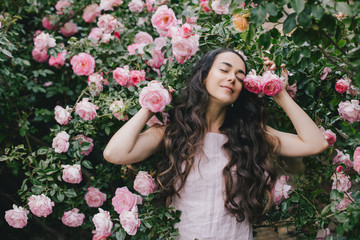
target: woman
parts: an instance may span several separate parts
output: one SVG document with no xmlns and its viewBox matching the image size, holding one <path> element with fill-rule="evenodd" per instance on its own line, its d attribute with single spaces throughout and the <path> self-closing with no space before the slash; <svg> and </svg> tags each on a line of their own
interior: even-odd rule
<svg viewBox="0 0 360 240">
<path fill-rule="evenodd" d="M 292 99 L 284 89 L 273 98 L 283 108 L 295 127 L 297 134 L 281 132 L 265 125 L 263 106 L 259 105 L 258 97 L 244 89 L 242 83 L 248 70 L 243 57 L 235 51 L 227 49 L 218 49 L 208 53 L 198 62 L 193 71 L 193 76 L 184 90 L 180 103 L 176 104 L 171 113 L 170 122 L 166 127 L 151 127 L 143 133 L 139 133 L 153 114 L 148 109 L 142 109 L 120 129 L 112 138 L 104 151 L 104 156 L 107 161 L 117 164 L 129 164 L 141 161 L 160 150 L 164 150 L 166 158 L 160 165 L 163 169 L 159 173 L 158 179 L 161 186 L 167 191 L 171 205 L 182 211 L 181 220 L 176 226 L 179 230 L 179 239 L 252 239 L 251 224 L 259 222 L 265 210 L 271 203 L 270 193 L 276 179 L 276 174 L 270 163 L 270 158 L 273 153 L 290 157 L 306 156 L 320 153 L 326 149 L 328 145 L 317 126 L 310 118 Z"/>
</svg>

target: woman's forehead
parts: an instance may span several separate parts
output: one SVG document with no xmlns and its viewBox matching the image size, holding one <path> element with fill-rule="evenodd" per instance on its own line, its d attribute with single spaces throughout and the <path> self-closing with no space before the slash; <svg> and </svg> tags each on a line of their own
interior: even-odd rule
<svg viewBox="0 0 360 240">
<path fill-rule="evenodd" d="M 241 58 L 241 57 L 236 54 L 237 53 L 229 52 L 224 52 L 217 55 L 214 62 L 216 64 L 222 64 L 230 66 L 229 65 L 229 64 L 234 67 L 237 68 L 244 70 L 245 70 L 245 64 Z"/>
</svg>

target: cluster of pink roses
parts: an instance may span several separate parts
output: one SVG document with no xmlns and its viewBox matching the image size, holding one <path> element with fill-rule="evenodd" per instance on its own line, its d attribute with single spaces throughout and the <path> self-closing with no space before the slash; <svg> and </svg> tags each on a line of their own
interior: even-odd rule
<svg viewBox="0 0 360 240">
<path fill-rule="evenodd" d="M 326 130 L 322 127 L 320 127 L 320 131 L 321 131 L 324 137 L 327 141 L 330 147 L 331 146 L 336 142 L 336 134 L 334 133 L 330 130 Z"/>
<path fill-rule="evenodd" d="M 144 87 L 140 93 L 139 99 L 140 105 L 144 108 L 148 109 L 153 112 L 164 112 L 166 105 L 170 104 L 171 98 L 169 91 L 164 88 L 160 82 L 156 81 L 150 81 L 146 87 Z"/>
<path fill-rule="evenodd" d="M 48 56 L 47 51 L 48 49 L 56 46 L 56 42 L 54 38 L 53 38 L 47 33 L 41 31 L 37 31 L 36 35 L 33 39 L 34 44 L 34 48 L 32 51 L 32 55 L 35 61 L 40 62 L 46 62 L 49 57 L 49 54 Z"/>
<path fill-rule="evenodd" d="M 279 77 L 275 74 L 270 71 L 265 71 L 262 76 L 256 74 L 255 70 L 251 70 L 250 72 L 243 81 L 243 85 L 247 90 L 256 94 L 264 95 L 273 96 L 279 93 L 283 88 L 283 84 L 284 80 L 283 77 Z"/>
<path fill-rule="evenodd" d="M 272 190 L 273 200 L 276 205 L 280 205 L 280 204 L 285 197 L 286 200 L 289 196 L 289 194 L 288 193 L 291 188 L 291 186 L 289 185 L 287 185 L 287 180 L 288 182 L 289 177 L 284 175 L 281 175 L 280 178 L 277 179 L 274 187 Z"/>
<path fill-rule="evenodd" d="M 146 79 L 145 80 L 146 75 L 144 70 L 130 70 L 128 65 L 123 66 L 122 68 L 118 67 L 113 71 L 113 77 L 118 84 L 126 87 L 135 86 L 139 83 L 145 81 Z"/>
</svg>

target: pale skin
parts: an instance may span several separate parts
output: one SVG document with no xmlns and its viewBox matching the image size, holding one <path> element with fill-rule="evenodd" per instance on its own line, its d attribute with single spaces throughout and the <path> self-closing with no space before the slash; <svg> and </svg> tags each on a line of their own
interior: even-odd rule
<svg viewBox="0 0 360 240">
<path fill-rule="evenodd" d="M 220 133 L 219 128 L 223 124 L 228 106 L 236 100 L 242 89 L 242 84 L 241 80 L 245 78 L 245 66 L 240 57 L 230 51 L 218 54 L 205 81 L 205 86 L 210 96 L 210 101 L 208 107 L 206 116 L 208 128 L 208 132 L 216 132 Z M 107 145 L 104 151 L 104 158 L 108 161 L 115 164 L 130 164 L 142 161 L 161 149 L 161 142 L 163 138 L 165 127 L 152 127 L 142 133 L 141 132 L 146 123 L 154 114 L 149 110 L 143 108 L 116 132 Z M 279 146 L 277 149 L 279 155 L 290 157 L 308 156 L 320 153 L 328 147 L 328 143 L 323 136 L 318 127 L 312 120 L 297 104 L 288 94 L 285 88 L 285 83 L 283 90 L 273 97 L 275 101 L 284 111 L 291 121 L 296 131 L 296 134 L 288 133 L 279 131 L 268 126 L 266 128 L 269 133 L 279 139 Z"/>
</svg>

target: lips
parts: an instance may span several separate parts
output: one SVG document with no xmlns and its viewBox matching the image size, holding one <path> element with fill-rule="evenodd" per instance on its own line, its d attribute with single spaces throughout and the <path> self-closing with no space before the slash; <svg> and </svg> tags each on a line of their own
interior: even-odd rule
<svg viewBox="0 0 360 240">
<path fill-rule="evenodd" d="M 232 93 L 234 92 L 233 88 L 229 86 L 221 86 L 221 88 L 224 88 L 228 90 Z"/>
</svg>

